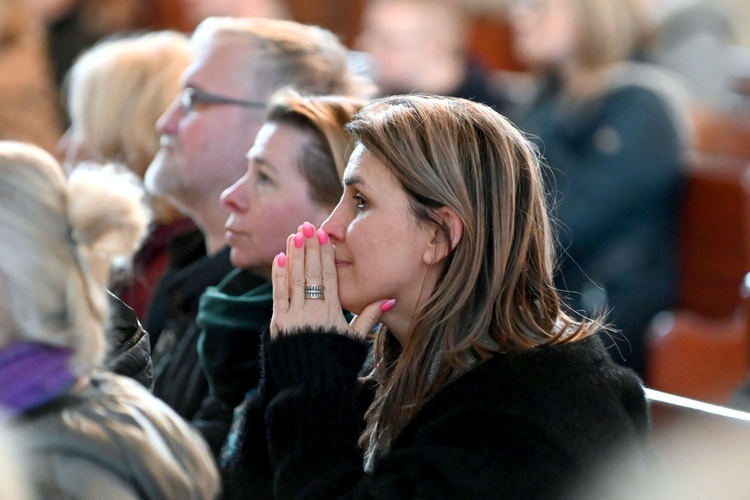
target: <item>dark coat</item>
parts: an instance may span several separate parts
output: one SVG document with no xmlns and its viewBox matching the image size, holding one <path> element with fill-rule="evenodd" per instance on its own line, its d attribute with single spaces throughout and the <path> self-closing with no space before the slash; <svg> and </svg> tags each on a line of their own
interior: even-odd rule
<svg viewBox="0 0 750 500">
<path fill-rule="evenodd" d="M 231 425 L 232 412 L 210 396 L 208 383 L 199 363 L 197 348 L 200 330 L 195 321 L 201 294 L 210 286 L 218 284 L 233 268 L 229 258 L 229 246 L 218 253 L 204 257 L 175 273 L 166 275 L 158 287 L 159 293 L 166 300 L 155 300 L 152 305 L 161 304 L 166 305 L 162 330 L 153 352 L 155 372 L 154 394 L 174 409 L 179 415 L 192 423 L 202 433 L 217 457 Z"/>
<path fill-rule="evenodd" d="M 244 412 L 245 421 L 238 450 L 222 471 L 227 498 L 443 498 L 557 498 L 585 470 L 622 444 L 639 445 L 647 434 L 649 423 L 648 408 L 640 380 L 632 372 L 613 363 L 596 336 L 574 343 L 520 350 L 496 356 L 460 376 L 427 402 L 395 441 L 389 452 L 375 461 L 373 472 L 363 472 L 363 458 L 357 440 L 363 428 L 364 392 L 356 377 L 367 354 L 367 344 L 332 332 L 308 331 L 271 342 L 264 354 L 264 376 L 259 396 Z"/>
<path fill-rule="evenodd" d="M 560 83 L 553 78 L 548 81 L 525 114 L 517 119 L 519 126 L 537 142 L 547 164 L 547 186 L 552 198 L 550 205 L 558 222 L 560 267 L 557 283 L 558 289 L 570 291 L 566 299 L 574 308 L 590 315 L 608 308 L 612 311 L 608 318 L 623 334 L 614 337 L 620 348 L 611 350 L 614 357 L 640 373 L 645 371 L 644 328 L 656 313 L 674 306 L 677 294 L 678 276 L 677 226 L 688 136 L 685 111 L 678 98 L 681 88 L 655 67 L 637 64 L 624 64 L 609 88 L 601 94 L 586 101 L 572 102 L 564 96 Z"/>
<path fill-rule="evenodd" d="M 218 472 L 207 445 L 197 431 L 132 379 L 105 372 L 95 372 L 86 384 L 59 396 L 49 403 L 25 413 L 12 422 L 29 460 L 29 479 L 37 494 L 34 498 L 57 499 L 181 499 L 209 500 L 215 498 L 220 488 Z"/>
<path fill-rule="evenodd" d="M 183 217 L 169 223 L 156 223 L 151 226 L 148 233 L 133 257 L 129 271 L 120 276 L 114 276 L 112 292 L 132 308 L 138 318 L 145 319 L 148 305 L 160 279 L 168 270 L 170 260 L 171 242 L 177 238 L 181 241 L 186 237 L 194 237 L 195 223 L 189 217 Z M 204 238 L 200 234 L 200 242 Z"/>
<path fill-rule="evenodd" d="M 109 371 L 132 378 L 147 388 L 151 388 L 153 384 L 153 368 L 151 358 L 151 349 L 149 335 L 142 327 L 133 310 L 113 294 L 108 292 L 109 312 L 108 320 L 105 326 L 105 336 L 107 343 L 107 351 L 103 367 Z"/>
</svg>

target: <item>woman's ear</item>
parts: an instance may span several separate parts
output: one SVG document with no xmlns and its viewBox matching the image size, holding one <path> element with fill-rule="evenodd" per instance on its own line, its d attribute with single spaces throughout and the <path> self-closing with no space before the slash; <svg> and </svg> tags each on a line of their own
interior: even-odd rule
<svg viewBox="0 0 750 500">
<path fill-rule="evenodd" d="M 437 216 L 442 222 L 442 227 L 434 226 L 431 240 L 423 255 L 423 259 L 426 264 L 431 265 L 438 263 L 445 259 L 458 244 L 462 236 L 463 230 L 463 223 L 455 211 L 448 207 L 443 207 L 437 210 Z M 447 228 L 449 234 L 447 236 L 441 227 Z M 449 242 L 447 237 L 449 235 Z"/>
</svg>

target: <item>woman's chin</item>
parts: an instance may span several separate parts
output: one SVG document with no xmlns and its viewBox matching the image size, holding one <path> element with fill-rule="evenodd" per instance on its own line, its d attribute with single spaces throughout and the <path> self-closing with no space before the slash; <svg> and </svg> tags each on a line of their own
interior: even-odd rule
<svg viewBox="0 0 750 500">
<path fill-rule="evenodd" d="M 339 290 L 339 298 L 342 309 L 343 309 L 349 312 L 357 315 L 361 313 L 364 308 L 361 304 L 355 301 L 347 300 L 346 294 L 342 294 Z"/>
</svg>

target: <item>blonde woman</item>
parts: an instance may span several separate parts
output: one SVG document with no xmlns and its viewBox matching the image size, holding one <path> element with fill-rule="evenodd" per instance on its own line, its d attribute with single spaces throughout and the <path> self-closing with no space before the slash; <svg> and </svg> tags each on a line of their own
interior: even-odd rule
<svg viewBox="0 0 750 500">
<path fill-rule="evenodd" d="M 180 76 L 192 59 L 186 35 L 170 31 L 162 31 L 108 39 L 97 44 L 78 58 L 68 74 L 66 83 L 67 105 L 71 123 L 60 145 L 65 155 L 64 166 L 69 173 L 85 160 L 105 161 L 121 163 L 142 179 L 159 148 L 159 136 L 155 128 L 159 117 L 170 105 L 180 90 Z M 176 237 L 195 230 L 194 225 L 168 202 L 160 197 L 151 197 L 149 203 L 154 214 L 154 221 L 149 234 L 131 266 L 111 283 L 113 291 L 134 310 L 138 318 L 144 318 L 153 288 L 167 268 L 169 243 Z"/>
<path fill-rule="evenodd" d="M 28 144 L 0 141 L 0 245 L 0 407 L 11 415 L 33 464 L 31 479 L 40 498 L 176 498 L 211 499 L 219 492 L 218 474 L 207 446 L 197 432 L 135 381 L 98 369 L 106 356 L 103 328 L 107 313 L 105 282 L 113 258 L 132 253 L 144 231 L 146 218 L 139 207 L 142 190 L 132 181 L 106 169 L 77 170 L 67 181 L 59 164 L 42 150 Z"/>
<path fill-rule="evenodd" d="M 539 161 L 531 144 L 507 120 L 487 106 L 462 99 L 412 95 L 380 99 L 363 108 L 347 126 L 356 145 L 343 176 L 344 191 L 340 202 L 319 229 L 307 221 L 287 239 L 286 251 L 275 258 L 272 276 L 274 309 L 269 338 L 265 339 L 262 389 L 247 415 L 240 466 L 246 480 L 245 496 L 267 485 L 276 497 L 359 498 L 551 498 L 559 495 L 567 482 L 618 445 L 639 443 L 648 428 L 646 400 L 638 377 L 613 363 L 595 334 L 600 323 L 569 316 L 553 284 L 554 254 Z M 367 336 L 379 321 L 370 373 L 364 381 L 357 379 L 368 352 Z M 359 315 L 348 325 L 342 308 Z"/>
<path fill-rule="evenodd" d="M 673 306 L 676 297 L 678 256 L 676 227 L 684 155 L 689 143 L 684 90 L 660 68 L 630 61 L 651 29 L 640 0 L 518 0 L 511 3 L 510 17 L 515 52 L 540 81 L 540 89 L 516 121 L 537 143 L 552 171 L 547 183 L 554 199 L 552 204 L 560 224 L 559 247 L 562 258 L 557 283 L 574 308 L 588 314 L 610 310 L 608 319 L 619 331 L 606 341 L 614 358 L 643 374 L 646 370 L 643 330 L 655 313 Z"/>
</svg>

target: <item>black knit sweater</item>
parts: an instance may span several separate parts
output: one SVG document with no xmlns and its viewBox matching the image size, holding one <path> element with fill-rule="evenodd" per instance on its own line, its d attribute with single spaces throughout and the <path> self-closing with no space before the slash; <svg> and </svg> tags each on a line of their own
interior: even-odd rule
<svg viewBox="0 0 750 500">
<path fill-rule="evenodd" d="M 628 370 L 614 364 L 595 336 L 575 343 L 521 350 L 496 356 L 457 378 L 426 403 L 369 474 L 363 471 L 362 453 L 356 442 L 363 428 L 363 391 L 356 378 L 367 353 L 366 344 L 331 332 L 306 331 L 267 344 L 264 356 L 264 379 L 259 397 L 247 405 L 239 449 L 223 469 L 227 498 L 558 498 L 576 478 L 620 444 L 640 444 L 647 433 L 649 422 L 646 399 L 639 379 Z"/>
</svg>

